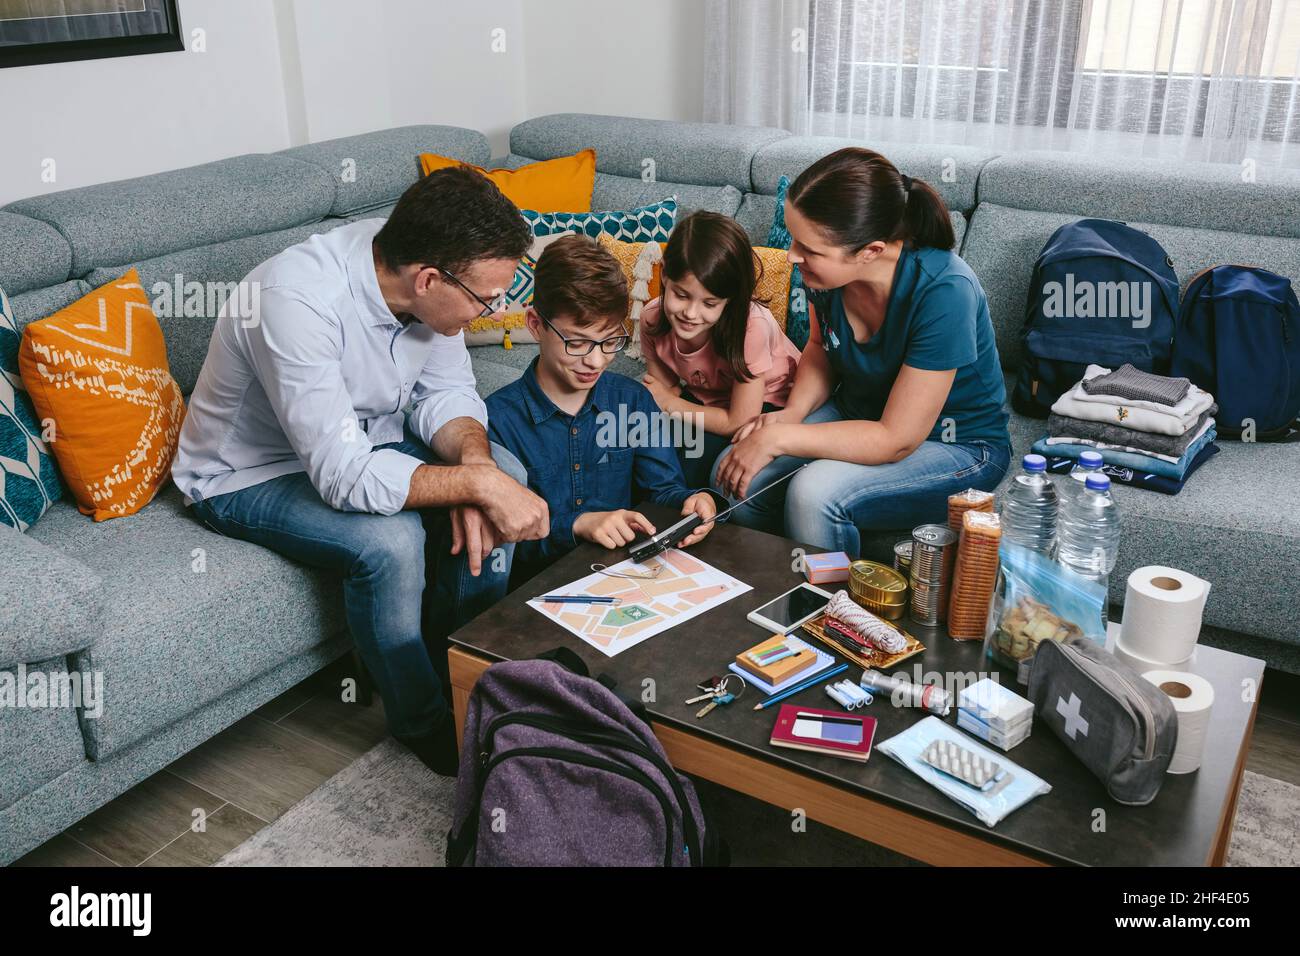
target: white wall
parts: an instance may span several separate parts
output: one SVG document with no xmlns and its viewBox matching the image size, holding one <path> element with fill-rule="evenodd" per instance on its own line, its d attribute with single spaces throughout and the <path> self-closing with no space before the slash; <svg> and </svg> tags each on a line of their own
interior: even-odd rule
<svg viewBox="0 0 1300 956">
<path fill-rule="evenodd" d="M 0 69 L 0 204 L 35 194 L 157 172 L 245 153 L 280 149 L 289 145 L 273 8 L 262 0 L 181 0 L 181 23 L 186 32 L 198 26 L 206 31 L 207 53 L 181 52 Z M 55 183 L 42 182 L 43 162 L 54 159 Z"/>
<path fill-rule="evenodd" d="M 552 112 L 588 112 L 698 121 L 702 111 L 703 2 L 697 0 L 263 0 L 179 0 L 186 37 L 197 27 L 205 33 L 206 50 L 0 69 L 0 204 L 40 193 L 147 174 L 224 158 L 401 125 L 435 123 L 476 128 L 489 136 L 494 156 L 508 152 L 508 130 L 522 119 Z M 43 161 L 55 160 L 55 182 L 42 181 Z"/>
<path fill-rule="evenodd" d="M 526 117 L 558 112 L 582 112 L 687 121 L 702 120 L 705 0 L 523 0 L 526 55 Z"/>
</svg>

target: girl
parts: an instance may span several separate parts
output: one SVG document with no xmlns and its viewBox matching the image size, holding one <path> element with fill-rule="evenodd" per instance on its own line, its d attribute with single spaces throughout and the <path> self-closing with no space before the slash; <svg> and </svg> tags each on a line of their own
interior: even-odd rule
<svg viewBox="0 0 1300 956">
<path fill-rule="evenodd" d="M 663 295 L 647 304 L 641 314 L 643 352 L 647 368 L 644 381 L 663 412 L 684 414 L 688 423 L 702 419 L 704 434 L 678 450 L 688 488 L 708 486 L 714 462 L 740 427 L 763 412 L 773 412 L 786 405 L 800 353 L 782 331 L 768 308 L 753 299 L 760 268 L 745 231 L 731 218 L 703 210 L 687 217 L 675 227 L 665 249 L 662 269 Z"/>
<path fill-rule="evenodd" d="M 882 155 L 863 148 L 846 148 L 824 157 L 799 175 L 788 191 L 784 218 L 792 236 L 789 261 L 799 264 L 810 293 L 811 332 L 785 409 L 761 416 L 738 430 L 716 469 L 715 485 L 738 498 L 811 461 L 797 476 L 733 512 L 735 522 L 778 532 L 827 550 L 861 554 L 860 530 L 892 531 L 944 520 L 947 496 L 966 488 L 995 489 L 1008 467 L 1010 451 L 1004 384 L 985 295 L 971 268 L 952 251 L 955 239 L 947 210 L 932 186 L 904 175 Z"/>
</svg>

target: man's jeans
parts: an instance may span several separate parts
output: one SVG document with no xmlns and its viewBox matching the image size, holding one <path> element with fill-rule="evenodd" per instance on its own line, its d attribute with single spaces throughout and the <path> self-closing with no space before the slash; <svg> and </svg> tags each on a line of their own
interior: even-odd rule
<svg viewBox="0 0 1300 956">
<path fill-rule="evenodd" d="M 341 573 L 348 626 L 358 652 L 382 695 L 391 734 L 400 739 L 421 738 L 437 730 L 449 711 L 442 685 L 446 673 L 445 635 L 495 603 L 506 593 L 514 544 L 503 544 L 483 562 L 479 577 L 471 576 L 465 554 L 450 557 L 450 523 L 447 509 L 408 510 L 389 516 L 335 510 L 325 503 L 304 473 L 295 473 L 194 503 L 194 513 L 216 532 L 262 545 L 304 564 Z M 440 463 L 433 451 L 408 430 L 405 440 L 376 447 L 396 449 L 431 464 Z M 498 467 L 523 484 L 527 472 L 512 453 L 493 442 L 490 449 Z"/>
<path fill-rule="evenodd" d="M 787 482 L 737 508 L 730 519 L 737 524 L 784 535 L 828 551 L 843 551 L 854 557 L 860 554 L 861 532 L 909 529 L 926 522 L 946 523 L 947 496 L 971 488 L 991 491 L 1000 483 L 1009 465 L 1008 447 L 983 441 L 955 443 L 927 440 L 900 462 L 866 465 L 828 459 L 817 460 Z M 750 494 L 801 466 L 809 460 L 781 455 L 756 474 L 748 485 Z M 804 424 L 846 420 L 833 399 L 805 417 Z M 717 469 L 731 449 L 720 457 L 713 473 L 715 489 Z"/>
</svg>

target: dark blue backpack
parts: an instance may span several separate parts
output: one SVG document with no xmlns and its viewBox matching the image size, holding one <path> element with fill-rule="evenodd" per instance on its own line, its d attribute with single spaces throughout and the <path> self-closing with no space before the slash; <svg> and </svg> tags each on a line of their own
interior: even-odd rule
<svg viewBox="0 0 1300 956">
<path fill-rule="evenodd" d="M 1089 363 L 1114 369 L 1127 362 L 1145 371 L 1164 375 L 1168 370 L 1178 302 L 1178 283 L 1171 258 L 1154 238 L 1119 221 L 1083 219 L 1061 226 L 1052 234 L 1036 261 L 1028 295 L 1023 341 L 1027 355 L 1012 395 L 1012 406 L 1021 414 L 1044 419 L 1057 399 L 1081 380 Z"/>
<path fill-rule="evenodd" d="M 1300 304 L 1289 279 L 1264 269 L 1237 265 L 1220 265 L 1200 273 L 1188 286 L 1179 316 L 1171 373 L 1185 378 L 1214 395 L 1219 407 L 1215 426 L 1221 436 L 1240 435 L 1247 421 L 1253 421 L 1255 438 L 1283 437 L 1300 412 Z"/>
</svg>

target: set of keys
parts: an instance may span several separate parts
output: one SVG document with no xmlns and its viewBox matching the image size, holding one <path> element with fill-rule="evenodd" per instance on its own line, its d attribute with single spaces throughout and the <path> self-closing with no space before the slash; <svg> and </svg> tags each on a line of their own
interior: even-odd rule
<svg viewBox="0 0 1300 956">
<path fill-rule="evenodd" d="M 695 714 L 697 719 L 705 716 L 718 706 L 729 704 L 743 694 L 746 684 L 742 678 L 735 674 L 729 674 L 721 678 L 711 677 L 705 682 L 701 682 L 695 686 L 704 692 L 685 701 L 687 705 L 710 701 Z M 728 683 L 733 680 L 738 680 L 740 684 L 739 693 L 733 693 L 728 690 Z"/>
</svg>

